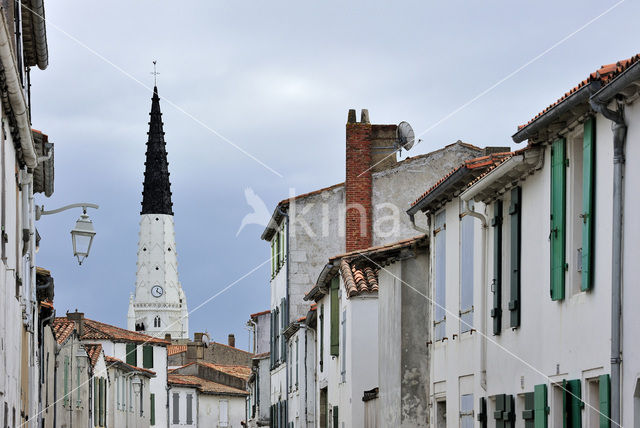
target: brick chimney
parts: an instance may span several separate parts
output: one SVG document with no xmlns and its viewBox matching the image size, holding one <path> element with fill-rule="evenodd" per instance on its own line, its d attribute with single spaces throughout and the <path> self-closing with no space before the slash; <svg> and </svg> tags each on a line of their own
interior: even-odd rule
<svg viewBox="0 0 640 428">
<path fill-rule="evenodd" d="M 235 348 L 235 338 L 234 334 L 229 334 L 228 337 L 228 345 Z"/>
<path fill-rule="evenodd" d="M 397 162 L 395 153 L 396 125 L 370 125 L 368 110 L 362 109 L 360 122 L 356 122 L 356 111 L 352 108 L 348 113 L 348 118 L 346 126 L 346 164 L 345 197 L 346 208 L 345 219 L 345 246 L 347 252 L 371 247 L 373 241 L 372 236 L 373 229 L 372 224 L 372 173 L 393 167 Z"/>
<path fill-rule="evenodd" d="M 75 312 L 69 313 L 68 311 L 66 315 L 68 319 L 74 321 L 75 325 L 75 328 L 77 332 L 79 337 L 82 337 L 84 333 L 84 313 L 80 312 L 79 313 L 76 308 Z"/>
</svg>

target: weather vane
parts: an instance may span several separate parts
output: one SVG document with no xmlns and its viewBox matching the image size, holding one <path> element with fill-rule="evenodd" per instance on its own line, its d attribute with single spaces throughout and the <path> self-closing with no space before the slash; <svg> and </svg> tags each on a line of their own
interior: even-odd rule
<svg viewBox="0 0 640 428">
<path fill-rule="evenodd" d="M 153 68 L 154 68 L 153 72 L 149 73 L 152 74 L 154 77 L 154 86 L 157 86 L 157 75 L 161 74 L 160 73 L 156 71 L 156 65 L 157 61 L 155 59 L 153 62 Z"/>
</svg>

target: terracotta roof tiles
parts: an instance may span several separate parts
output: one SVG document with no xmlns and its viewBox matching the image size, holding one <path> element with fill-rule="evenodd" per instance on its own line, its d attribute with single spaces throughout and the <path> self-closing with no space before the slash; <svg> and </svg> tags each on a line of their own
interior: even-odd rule
<svg viewBox="0 0 640 428">
<path fill-rule="evenodd" d="M 219 371 L 239 378 L 244 380 L 248 380 L 251 374 L 251 368 L 247 366 L 237 365 L 225 365 L 206 362 L 202 361 L 199 361 L 194 364 L 199 364 L 208 367 L 212 368 Z"/>
<path fill-rule="evenodd" d="M 113 365 L 120 365 L 132 371 L 136 371 L 141 372 L 147 374 L 151 376 L 155 376 L 157 374 L 153 371 L 148 369 L 135 366 L 129 364 L 117 358 L 110 356 L 105 356 L 105 359 L 109 367 Z"/>
<path fill-rule="evenodd" d="M 168 377 L 168 382 L 171 384 L 181 386 L 190 386 L 197 387 L 202 393 L 228 395 L 245 396 L 249 394 L 246 391 L 236 388 L 191 375 L 169 374 Z"/>
<path fill-rule="evenodd" d="M 182 353 L 187 351 L 187 345 L 168 345 L 167 348 L 167 356 L 170 356 Z"/>
<path fill-rule="evenodd" d="M 588 77 L 557 100 L 539 113 L 527 123 L 517 127 L 519 131 L 523 129 L 538 119 L 546 113 L 590 83 L 593 82 L 599 82 L 603 85 L 608 83 L 632 65 L 640 60 L 640 54 L 636 54 L 630 58 L 619 61 L 615 63 L 604 65 L 594 72 L 590 73 Z"/>
<path fill-rule="evenodd" d="M 100 354 L 102 351 L 102 345 L 100 344 L 82 344 L 85 349 L 89 358 L 91 365 L 91 367 L 95 367 L 98 361 Z"/>
<path fill-rule="evenodd" d="M 80 340 L 108 340 L 116 342 L 132 342 L 140 344 L 148 343 L 156 345 L 169 345 L 170 342 L 157 338 L 96 321 L 84 317 L 83 322 L 83 333 Z M 75 329 L 75 322 L 67 317 L 58 317 L 54 319 L 53 328 L 56 339 L 60 344 L 64 342 Z"/>
</svg>

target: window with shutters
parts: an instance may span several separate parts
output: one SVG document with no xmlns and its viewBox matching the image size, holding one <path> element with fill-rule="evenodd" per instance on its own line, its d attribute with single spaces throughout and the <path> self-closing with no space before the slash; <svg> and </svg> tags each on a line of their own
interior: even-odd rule
<svg viewBox="0 0 640 428">
<path fill-rule="evenodd" d="M 153 346 L 151 345 L 144 345 L 143 348 L 143 368 L 153 368 L 154 364 L 153 353 Z"/>
<path fill-rule="evenodd" d="M 273 321 L 274 319 L 274 345 L 273 349 L 274 353 L 274 366 L 278 366 L 280 362 L 279 352 L 280 350 L 280 325 L 279 320 L 280 316 L 280 312 L 279 308 L 276 308 L 274 314 Z"/>
<path fill-rule="evenodd" d="M 553 426 L 560 426 L 566 428 L 582 428 L 582 408 L 585 406 L 582 400 L 581 381 L 577 379 L 575 380 L 564 380 L 560 383 L 554 384 L 553 389 L 553 408 L 552 412 Z"/>
<path fill-rule="evenodd" d="M 566 258 L 567 268 L 567 276 L 568 290 L 572 295 L 581 292 L 582 280 L 582 238 L 583 216 L 583 133 L 581 129 L 580 132 L 571 135 L 566 139 L 567 159 L 567 218 L 567 254 Z"/>
<path fill-rule="evenodd" d="M 610 378 L 608 374 L 586 380 L 585 397 L 587 405 L 585 405 L 586 423 L 586 428 L 607 428 L 611 426 L 610 419 Z"/>
<path fill-rule="evenodd" d="M 473 412 L 474 401 L 473 394 L 466 394 L 460 396 L 460 413 L 459 411 L 460 419 L 460 428 L 474 428 L 474 410 Z"/>
<path fill-rule="evenodd" d="M 93 384 L 93 422 L 94 426 L 99 426 L 99 385 L 98 378 L 94 377 L 92 380 Z"/>
<path fill-rule="evenodd" d="M 473 314 L 474 304 L 473 300 L 474 284 L 474 227 L 475 219 L 468 214 L 460 219 L 460 256 L 459 260 L 460 266 L 460 306 L 459 310 L 460 318 L 460 333 L 469 332 L 473 327 Z M 469 209 L 473 210 L 473 204 L 471 201 Z"/>
<path fill-rule="evenodd" d="M 534 414 L 534 428 L 548 428 L 548 417 L 550 409 L 548 404 L 547 391 L 547 385 L 545 384 L 535 385 L 533 394 Z"/>
<path fill-rule="evenodd" d="M 493 418 L 495 421 L 496 428 L 513 428 L 515 425 L 515 403 L 513 395 L 499 394 L 494 397 L 495 401 L 495 406 L 493 414 Z"/>
<path fill-rule="evenodd" d="M 446 310 L 445 312 L 446 304 L 446 211 L 442 210 L 435 215 L 434 229 L 433 232 L 435 236 L 435 288 L 434 292 L 435 296 L 434 321 L 434 337 L 436 341 L 444 340 L 446 333 Z"/>
<path fill-rule="evenodd" d="M 271 253 L 271 275 L 272 279 L 278 274 L 285 263 L 288 255 L 287 240 L 287 236 L 288 232 L 287 227 L 287 221 L 285 220 L 279 225 L 272 238 L 270 243 Z"/>
<path fill-rule="evenodd" d="M 566 155 L 566 142 L 564 138 L 560 138 L 553 142 L 551 148 L 551 174 L 550 207 L 550 232 L 549 236 L 550 244 L 550 289 L 551 299 L 556 301 L 565 299 L 565 286 L 566 256 L 565 252 L 566 248 L 566 166 L 567 162 Z"/>
</svg>

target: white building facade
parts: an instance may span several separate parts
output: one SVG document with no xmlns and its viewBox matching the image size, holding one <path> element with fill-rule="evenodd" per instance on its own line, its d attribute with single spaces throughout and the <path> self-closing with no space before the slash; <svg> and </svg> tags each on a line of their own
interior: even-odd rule
<svg viewBox="0 0 640 428">
<path fill-rule="evenodd" d="M 517 143 L 528 139 L 529 146 L 487 166 L 479 175 L 465 164 L 445 178 L 415 203 L 408 213 L 426 212 L 430 220 L 432 266 L 431 275 L 432 299 L 430 393 L 432 426 L 546 427 L 550 426 L 583 427 L 636 426 L 639 422 L 637 342 L 633 336 L 640 324 L 637 313 L 628 302 L 634 295 L 636 241 L 633 237 L 634 221 L 620 215 L 635 208 L 633 165 L 640 155 L 632 141 L 639 136 L 640 112 L 637 106 L 638 56 L 604 67 L 520 129 L 513 137 Z M 627 166 L 624 176 L 620 175 L 624 158 Z"/>
</svg>

